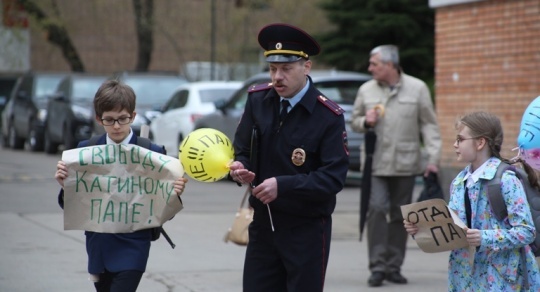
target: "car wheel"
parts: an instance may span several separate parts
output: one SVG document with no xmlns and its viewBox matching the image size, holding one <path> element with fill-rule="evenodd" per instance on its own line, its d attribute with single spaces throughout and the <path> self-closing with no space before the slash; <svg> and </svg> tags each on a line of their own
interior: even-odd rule
<svg viewBox="0 0 540 292">
<path fill-rule="evenodd" d="M 43 143 L 43 137 L 38 135 L 38 133 L 34 127 L 32 127 L 28 135 L 28 142 L 30 150 L 34 152 L 43 151 L 44 146 Z"/>
<path fill-rule="evenodd" d="M 19 137 L 17 134 L 13 124 L 10 124 L 9 130 L 9 134 L 8 139 L 9 147 L 13 149 L 22 149 L 24 146 L 24 139 Z"/>
<path fill-rule="evenodd" d="M 58 149 L 58 144 L 53 142 L 51 139 L 49 133 L 48 135 L 48 131 L 45 131 L 44 144 L 44 149 L 45 153 L 49 154 L 53 154 L 57 153 Z"/>
<path fill-rule="evenodd" d="M 3 133 L 1 134 L 2 138 L 1 137 L 2 146 L 5 148 L 9 148 L 9 142 L 8 140 L 9 132 L 5 135 Z M 7 130 L 9 131 L 9 129 Z"/>
</svg>

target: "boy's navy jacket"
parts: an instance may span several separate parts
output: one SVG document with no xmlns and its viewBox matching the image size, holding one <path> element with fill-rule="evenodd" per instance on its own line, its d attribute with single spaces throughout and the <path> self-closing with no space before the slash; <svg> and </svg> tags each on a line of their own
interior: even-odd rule
<svg viewBox="0 0 540 292">
<path fill-rule="evenodd" d="M 129 233 L 100 233 L 85 231 L 86 239 L 86 246 L 88 257 L 88 272 L 91 274 L 98 274 L 104 272 L 105 269 L 110 272 L 116 272 L 128 270 L 135 270 L 144 272 L 146 268 L 151 242 L 151 229 L 146 229 Z M 165 154 L 163 148 L 153 143 L 149 146 L 152 151 Z M 58 198 L 59 205 L 64 208 L 63 191 L 61 188 Z M 102 145 L 106 144 L 106 133 L 97 141 L 96 145 Z M 128 144 L 136 144 L 138 138 L 134 134 Z M 79 143 L 78 148 L 85 147 L 88 145 L 88 139 Z"/>
</svg>

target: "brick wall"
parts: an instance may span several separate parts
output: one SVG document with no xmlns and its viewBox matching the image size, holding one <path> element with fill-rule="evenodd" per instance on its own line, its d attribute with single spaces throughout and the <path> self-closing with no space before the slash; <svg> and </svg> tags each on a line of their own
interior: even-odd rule
<svg viewBox="0 0 540 292">
<path fill-rule="evenodd" d="M 523 112 L 530 102 L 540 95 L 540 0 L 488 0 L 479 2 L 436 8 L 436 50 L 435 54 L 436 76 L 436 105 L 443 141 L 442 167 L 446 169 L 445 179 L 446 183 L 464 166 L 456 161 L 453 145 L 456 134 L 454 123 L 459 116 L 467 112 L 480 110 L 492 112 L 500 118 L 503 124 L 505 140 L 503 146 L 502 157 L 514 157 L 517 153 L 510 150 L 515 147 Z"/>
</svg>

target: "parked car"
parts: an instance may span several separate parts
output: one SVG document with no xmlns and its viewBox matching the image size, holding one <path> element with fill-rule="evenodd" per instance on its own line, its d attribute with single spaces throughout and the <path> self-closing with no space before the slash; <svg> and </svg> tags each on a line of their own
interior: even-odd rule
<svg viewBox="0 0 540 292">
<path fill-rule="evenodd" d="M 47 105 L 47 117 L 45 121 L 45 138 L 44 149 L 46 153 L 56 153 L 60 144 L 64 144 L 65 150 L 75 148 L 80 141 L 87 139 L 91 136 L 94 117 L 93 110 L 93 99 L 98 89 L 108 76 L 80 74 L 72 74 L 63 78 L 59 84 L 55 93 L 51 96 Z"/>
<path fill-rule="evenodd" d="M 189 82 L 184 77 L 174 74 L 163 72 L 122 72 L 113 75 L 111 78 L 119 80 L 132 87 L 136 95 L 136 116 L 131 126 L 135 135 L 140 135 L 140 130 L 142 125 L 149 125 L 152 120 L 157 116 L 161 114 L 160 110 L 180 84 Z M 104 134 L 105 130 L 94 121 L 93 134 Z"/>
<path fill-rule="evenodd" d="M 44 144 L 44 125 L 47 114 L 46 110 L 48 97 L 55 91 L 57 86 L 66 73 L 29 72 L 18 78 L 11 92 L 11 95 L 2 113 L 2 133 L 3 145 L 15 149 L 22 149 L 27 142 L 31 151 L 42 151 Z"/>
<path fill-rule="evenodd" d="M 0 73 L 0 116 L 3 111 L 7 103 L 10 98 L 11 93 L 17 81 L 22 74 L 18 73 Z M 2 123 L 2 119 L 0 117 L 0 128 Z M 0 135 L 1 133 L 1 128 L 0 130 Z"/>
<path fill-rule="evenodd" d="M 226 102 L 235 91 L 242 87 L 242 82 L 230 81 L 209 81 L 203 82 L 186 83 L 182 85 L 175 91 L 162 109 L 162 114 L 156 117 L 150 124 L 150 136 L 155 143 L 165 146 L 168 155 L 178 157 L 178 147 L 180 143 L 193 129 L 195 121 L 203 115 L 216 111 L 215 102 Z"/>
<path fill-rule="evenodd" d="M 314 84 L 325 96 L 339 104 L 345 111 L 344 115 L 348 137 L 348 146 L 350 153 L 350 169 L 356 171 L 360 171 L 360 146 L 363 142 L 363 134 L 352 131 L 350 127 L 350 120 L 354 101 L 359 87 L 365 82 L 371 79 L 370 75 L 360 73 L 330 70 L 312 70 L 310 74 Z M 213 128 L 222 132 L 232 140 L 244 109 L 248 94 L 248 88 L 253 85 L 267 82 L 271 82 L 270 75 L 267 71 L 255 75 L 244 82 L 244 86 L 234 94 L 228 102 L 218 105 L 218 110 L 202 117 L 195 122 L 194 129 L 205 128 Z"/>
</svg>

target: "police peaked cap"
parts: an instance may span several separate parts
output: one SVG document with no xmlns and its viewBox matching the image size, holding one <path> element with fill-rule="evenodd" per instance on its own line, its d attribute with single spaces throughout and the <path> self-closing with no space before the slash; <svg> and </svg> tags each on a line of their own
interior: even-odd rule
<svg viewBox="0 0 540 292">
<path fill-rule="evenodd" d="M 310 56 L 318 55 L 320 51 L 320 47 L 313 37 L 304 31 L 296 27 L 286 24 L 276 23 L 265 26 L 261 29 L 258 35 L 258 41 L 261 47 L 265 50 L 264 54 L 267 62 L 285 63 L 298 61 L 302 58 L 308 60 Z"/>
</svg>

